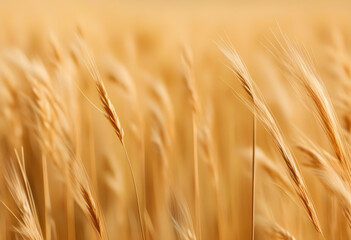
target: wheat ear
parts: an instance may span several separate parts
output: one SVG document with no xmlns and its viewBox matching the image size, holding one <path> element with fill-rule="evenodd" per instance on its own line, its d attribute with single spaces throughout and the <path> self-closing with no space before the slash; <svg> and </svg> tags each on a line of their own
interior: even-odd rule
<svg viewBox="0 0 351 240">
<path fill-rule="evenodd" d="M 312 100 L 317 111 L 317 117 L 330 141 L 336 155 L 345 173 L 342 177 L 349 182 L 351 182 L 351 165 L 349 160 L 351 155 L 349 149 L 346 145 L 346 141 L 343 132 L 328 94 L 326 90 L 314 69 L 306 51 L 300 51 L 290 43 L 286 36 L 283 35 L 283 40 L 276 45 L 276 57 L 279 58 L 279 62 L 284 70 L 291 74 L 297 82 L 292 82 L 295 86 L 296 84 L 299 91 L 304 91 Z"/>
</svg>

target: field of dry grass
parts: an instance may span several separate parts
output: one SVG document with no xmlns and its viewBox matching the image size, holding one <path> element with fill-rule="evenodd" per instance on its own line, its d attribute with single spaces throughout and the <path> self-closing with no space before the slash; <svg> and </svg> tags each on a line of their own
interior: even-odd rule
<svg viewBox="0 0 351 240">
<path fill-rule="evenodd" d="M 189 239 L 349 239 L 351 235 L 351 75 L 351 4 L 344 2 L 302 3 L 267 1 L 261 4 L 194 2 L 164 3 L 156 1 L 149 3 L 50 2 L 45 4 L 38 1 L 0 1 L 0 239 Z"/>
</svg>

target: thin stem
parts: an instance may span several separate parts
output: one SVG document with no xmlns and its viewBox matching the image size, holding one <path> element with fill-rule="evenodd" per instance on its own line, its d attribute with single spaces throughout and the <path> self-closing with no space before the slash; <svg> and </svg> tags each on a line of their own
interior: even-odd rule
<svg viewBox="0 0 351 240">
<path fill-rule="evenodd" d="M 50 240 L 51 238 L 51 229 L 49 219 L 49 215 L 48 210 L 50 213 L 51 206 L 50 202 L 49 187 L 48 177 L 47 168 L 47 161 L 46 156 L 42 155 L 42 165 L 43 177 L 43 181 L 44 201 L 44 205 L 45 225 L 45 239 Z"/>
<path fill-rule="evenodd" d="M 223 235 L 223 228 L 225 227 L 223 223 L 220 222 L 223 220 L 222 213 L 223 213 L 222 208 L 220 202 L 220 196 L 218 183 L 216 180 L 215 191 L 216 197 L 217 215 L 217 220 L 218 234 L 218 238 L 219 240 L 222 239 Z"/>
<path fill-rule="evenodd" d="M 142 193 L 142 204 L 141 206 L 143 210 L 142 213 L 142 219 L 145 220 L 145 213 L 144 209 L 146 209 L 146 174 L 145 155 L 145 151 L 144 132 L 144 128 L 142 124 L 142 122 L 140 119 L 140 134 L 141 134 L 140 138 L 141 142 L 140 141 L 141 153 L 141 171 L 142 177 L 141 175 Z M 141 116 L 139 114 L 139 116 L 141 120 Z"/>
<path fill-rule="evenodd" d="M 252 197 L 251 201 L 252 205 L 252 218 L 251 235 L 251 240 L 254 240 L 254 231 L 255 207 L 255 159 L 256 137 L 256 118 L 254 114 L 253 119 L 253 129 L 252 148 L 252 190 Z"/>
<path fill-rule="evenodd" d="M 139 219 L 140 228 L 142 233 L 142 239 L 145 240 L 145 236 L 144 231 L 142 219 L 141 215 L 140 202 L 138 194 L 137 186 L 136 183 L 135 178 L 132 167 L 125 145 L 123 141 L 121 141 L 124 152 L 127 158 L 128 163 L 133 182 L 135 193 L 137 204 L 138 213 Z"/>
<path fill-rule="evenodd" d="M 197 132 L 196 113 L 193 112 L 192 118 L 193 122 L 193 145 L 194 155 L 194 182 L 195 196 L 194 200 L 195 204 L 195 216 L 196 224 L 197 240 L 201 240 L 201 229 L 200 204 L 199 197 L 200 193 L 199 188 L 199 179 L 198 158 L 198 153 L 197 148 L 198 150 Z"/>
<path fill-rule="evenodd" d="M 70 184 L 66 184 L 66 204 L 67 230 L 67 239 L 70 240 L 75 240 L 75 220 L 74 207 L 74 203 L 71 192 L 71 186 Z M 65 173 L 66 183 L 69 183 L 69 175 L 68 170 L 67 168 Z"/>
<path fill-rule="evenodd" d="M 98 182 L 97 178 L 96 161 L 95 154 L 94 135 L 92 123 L 91 115 L 89 115 L 88 120 L 88 136 L 89 146 L 90 154 L 89 152 L 90 168 L 91 177 L 93 185 L 96 195 L 99 196 Z"/>
</svg>

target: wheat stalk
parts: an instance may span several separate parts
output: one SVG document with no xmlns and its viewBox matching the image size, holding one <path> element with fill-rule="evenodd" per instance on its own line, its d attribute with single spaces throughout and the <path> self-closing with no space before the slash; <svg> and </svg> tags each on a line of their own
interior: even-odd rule
<svg viewBox="0 0 351 240">
<path fill-rule="evenodd" d="M 109 98 L 105 87 L 102 80 L 95 63 L 88 50 L 81 39 L 79 39 L 80 49 L 81 47 L 82 52 L 86 56 L 79 55 L 81 56 L 80 60 L 84 63 L 95 82 L 96 86 L 99 96 L 104 108 L 105 117 L 109 121 L 121 143 L 126 157 L 128 162 L 130 172 L 132 176 L 133 184 L 135 192 L 137 204 L 138 213 L 140 229 L 142 234 L 142 238 L 145 240 L 145 235 L 144 231 L 142 218 L 141 213 L 139 196 L 138 195 L 138 191 L 133 170 L 124 142 L 124 131 L 121 125 L 118 117 L 114 107 Z"/>
<path fill-rule="evenodd" d="M 192 68 L 193 64 L 193 58 L 189 48 L 185 48 L 183 54 L 181 58 L 183 65 L 185 77 L 185 81 L 192 108 L 192 114 L 193 136 L 193 144 L 194 166 L 194 195 L 195 193 L 194 200 L 195 209 L 196 229 L 197 239 L 201 240 L 201 214 L 200 198 L 199 175 L 199 171 L 198 148 L 198 116 L 200 105 L 195 87 L 193 72 Z"/>
<path fill-rule="evenodd" d="M 254 83 L 249 73 L 236 52 L 228 43 L 226 46 L 219 46 L 224 55 L 228 58 L 231 63 L 231 67 L 230 68 L 239 80 L 247 94 L 250 96 L 251 102 L 241 98 L 260 121 L 273 139 L 279 151 L 282 156 L 288 170 L 289 175 L 294 185 L 296 193 L 300 199 L 310 219 L 314 225 L 317 231 L 321 233 L 321 227 L 312 203 L 309 196 L 308 191 L 297 165 L 296 161 L 281 132 L 278 125 L 275 120 L 264 101 L 259 90 L 254 87 Z M 234 90 L 233 93 L 237 94 Z"/>
<path fill-rule="evenodd" d="M 221 203 L 222 203 L 221 195 L 220 190 L 221 183 L 220 182 L 220 176 L 218 163 L 214 153 L 215 148 L 213 132 L 215 128 L 213 121 L 214 116 L 213 115 L 213 111 L 212 106 L 207 105 L 204 112 L 204 116 L 198 117 L 202 120 L 199 123 L 199 132 L 198 136 L 199 146 L 199 150 L 202 150 L 204 157 L 204 161 L 206 165 L 208 165 L 211 175 L 215 192 L 215 199 L 217 210 L 217 219 L 218 235 L 218 239 L 221 239 L 224 234 L 224 226 L 225 226 L 223 213 L 224 209 Z"/>
<path fill-rule="evenodd" d="M 346 143 L 344 135 L 329 96 L 326 90 L 312 66 L 308 57 L 307 54 L 300 51 L 290 43 L 286 36 L 283 35 L 283 41 L 279 42 L 276 47 L 277 53 L 277 57 L 279 58 L 279 62 L 284 69 L 294 77 L 298 84 L 300 91 L 305 91 L 312 100 L 317 111 L 317 117 L 321 123 L 330 141 L 336 155 L 345 172 L 343 178 L 349 182 L 351 182 L 351 166 L 349 160 L 351 155 L 349 149 L 345 144 Z"/>
</svg>

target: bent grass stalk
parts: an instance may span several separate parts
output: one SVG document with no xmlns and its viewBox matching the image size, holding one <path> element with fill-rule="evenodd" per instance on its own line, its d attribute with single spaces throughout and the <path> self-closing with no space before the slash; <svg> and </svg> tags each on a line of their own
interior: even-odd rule
<svg viewBox="0 0 351 240">
<path fill-rule="evenodd" d="M 142 235 L 143 240 L 145 240 L 145 235 L 143 226 L 143 222 L 141 214 L 140 204 L 140 200 L 138 195 L 138 191 L 135 179 L 134 171 L 133 170 L 130 159 L 127 152 L 124 142 L 124 131 L 121 125 L 117 114 L 113 105 L 108 96 L 108 94 L 101 78 L 101 76 L 97 69 L 96 65 L 87 48 L 80 40 L 81 47 L 83 47 L 87 58 L 82 58 L 83 63 L 85 64 L 89 72 L 93 78 L 95 82 L 97 90 L 99 94 L 100 99 L 103 105 L 106 119 L 109 121 L 121 143 L 128 163 L 129 168 L 132 178 L 137 204 L 137 208 L 140 228 Z"/>
<path fill-rule="evenodd" d="M 136 197 L 138 214 L 139 218 L 140 228 L 142 234 L 142 238 L 145 240 L 145 238 L 142 217 L 141 218 L 140 200 L 138 195 L 138 191 L 133 170 L 129 156 L 127 152 L 123 137 L 124 137 L 124 132 L 119 121 L 118 117 L 112 104 L 108 97 L 107 92 L 105 88 L 101 79 L 99 79 L 96 83 L 97 89 L 100 95 L 100 99 L 102 102 L 104 106 L 105 114 L 106 112 L 105 117 L 109 120 L 115 131 L 115 132 L 119 139 L 123 148 L 125 155 L 126 156 L 129 168 L 132 178 L 134 188 Z"/>
</svg>

